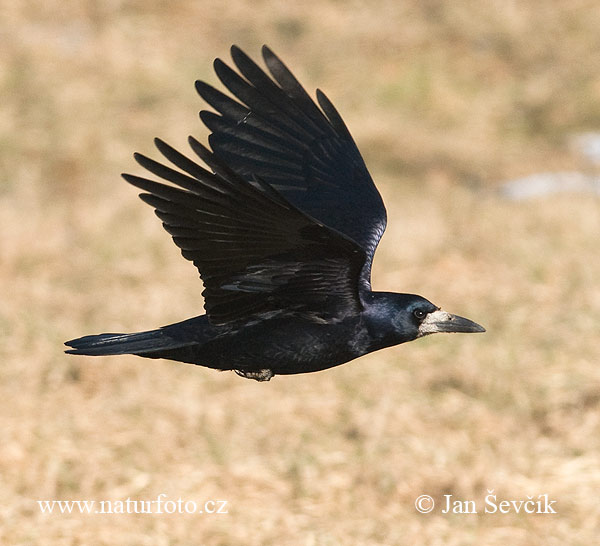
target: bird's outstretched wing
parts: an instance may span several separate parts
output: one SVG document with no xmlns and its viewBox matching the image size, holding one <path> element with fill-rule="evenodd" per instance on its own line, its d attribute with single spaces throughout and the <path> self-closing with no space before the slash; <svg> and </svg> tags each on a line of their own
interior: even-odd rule
<svg viewBox="0 0 600 546">
<path fill-rule="evenodd" d="M 317 89 L 319 108 L 285 65 L 264 45 L 262 53 L 272 79 L 240 49 L 234 45 L 231 49 L 232 58 L 241 76 L 219 59 L 215 59 L 214 68 L 222 83 L 239 101 L 234 100 L 204 82 L 196 81 L 197 91 L 219 114 L 207 111 L 200 112 L 201 119 L 212 132 L 208 140 L 215 154 L 247 181 L 259 177 L 281 193 L 288 201 L 323 224 L 331 227 L 355 241 L 365 251 L 366 261 L 360 276 L 361 286 L 370 290 L 370 274 L 373 255 L 386 226 L 386 212 L 381 197 L 347 128 L 339 114 L 326 96 Z"/>
<path fill-rule="evenodd" d="M 210 172 L 160 140 L 155 140 L 157 148 L 172 163 L 181 170 L 175 170 L 140 154 L 134 155 L 139 164 L 155 175 L 176 185 L 169 185 L 127 174 L 122 175 L 127 181 L 145 191 L 139 197 L 152 206 L 184 256 L 195 264 L 204 283 L 205 308 L 210 321 L 216 325 L 255 320 L 288 314 L 302 315 L 316 321 L 335 321 L 361 310 L 358 279 L 366 258 L 363 250 L 352 240 L 303 213 L 258 177 L 252 182 L 243 179 L 197 141 L 190 137 L 190 144 L 195 153 L 211 168 Z"/>
</svg>

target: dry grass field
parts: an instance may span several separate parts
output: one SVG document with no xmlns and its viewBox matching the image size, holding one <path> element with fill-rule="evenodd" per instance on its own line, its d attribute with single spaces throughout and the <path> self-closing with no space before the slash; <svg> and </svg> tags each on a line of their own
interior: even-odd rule
<svg viewBox="0 0 600 546">
<path fill-rule="evenodd" d="M 600 6 L 593 0 L 504 1 L 378 0 L 370 2 L 315 0 L 287 4 L 271 0 L 189 1 L 0 0 L 0 302 L 0 545 L 212 546 L 597 545 L 600 529 L 600 201 L 589 194 L 562 194 L 518 202 L 505 200 L 496 191 L 503 181 L 541 171 L 596 170 L 569 147 L 570 134 L 600 129 Z M 312 95 L 316 86 L 326 91 L 346 119 L 386 202 L 390 224 L 375 260 L 374 288 L 422 294 L 444 308 L 486 325 L 486 335 L 436 336 L 374 354 L 338 368 L 304 376 L 280 377 L 263 384 L 193 366 L 128 357 L 90 358 L 63 355 L 62 341 L 92 332 L 145 330 L 202 313 L 201 284 L 150 210 L 118 176 L 122 171 L 139 172 L 131 157 L 133 150 L 153 155 L 152 138 L 156 135 L 185 150 L 187 134 L 207 138 L 196 114 L 203 107 L 192 86 L 197 77 L 216 83 L 210 63 L 215 56 L 226 57 L 233 42 L 255 56 L 266 42 L 292 67 Z M 227 514 L 119 514 L 41 513 L 37 500 L 151 501 L 159 498 L 170 501 L 227 500 Z M 500 500 L 525 500 L 547 494 L 557 514 L 485 513 L 488 489 Z M 477 513 L 443 513 L 446 495 L 476 502 Z M 418 513 L 414 499 L 428 493 L 438 504 L 430 514 Z"/>
</svg>

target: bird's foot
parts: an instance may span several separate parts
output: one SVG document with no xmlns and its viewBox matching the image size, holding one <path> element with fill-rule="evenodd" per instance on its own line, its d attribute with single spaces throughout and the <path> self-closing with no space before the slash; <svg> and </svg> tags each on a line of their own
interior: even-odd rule
<svg viewBox="0 0 600 546">
<path fill-rule="evenodd" d="M 261 369 L 257 371 L 234 370 L 236 374 L 245 378 L 252 379 L 259 381 L 269 381 L 274 375 L 271 369 Z"/>
</svg>

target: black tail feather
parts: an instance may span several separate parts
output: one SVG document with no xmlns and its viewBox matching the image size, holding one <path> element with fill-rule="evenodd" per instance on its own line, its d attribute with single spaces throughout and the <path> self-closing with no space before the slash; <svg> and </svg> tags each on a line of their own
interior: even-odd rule
<svg viewBox="0 0 600 546">
<path fill-rule="evenodd" d="M 190 341 L 183 341 L 174 339 L 168 335 L 162 328 L 157 330 L 129 334 L 119 333 L 107 333 L 96 335 L 90 335 L 65 342 L 71 349 L 64 351 L 69 354 L 88 355 L 92 356 L 103 355 L 135 354 L 146 353 L 161 350 L 178 348 L 183 346 L 190 345 Z"/>
</svg>

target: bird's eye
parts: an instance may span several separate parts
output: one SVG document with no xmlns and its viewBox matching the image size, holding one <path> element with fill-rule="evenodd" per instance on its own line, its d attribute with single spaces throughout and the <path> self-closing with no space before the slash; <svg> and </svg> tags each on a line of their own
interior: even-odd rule
<svg viewBox="0 0 600 546">
<path fill-rule="evenodd" d="M 413 311 L 413 315 L 416 319 L 421 320 L 422 320 L 425 318 L 426 314 L 426 312 L 421 309 L 416 309 Z"/>
</svg>

